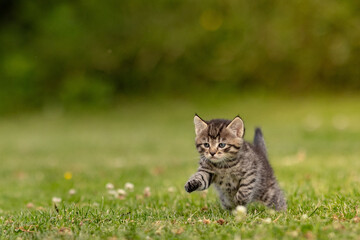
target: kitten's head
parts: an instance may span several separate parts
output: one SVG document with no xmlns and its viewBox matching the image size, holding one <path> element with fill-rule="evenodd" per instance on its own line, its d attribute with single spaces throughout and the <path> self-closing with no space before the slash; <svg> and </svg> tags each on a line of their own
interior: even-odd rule
<svg viewBox="0 0 360 240">
<path fill-rule="evenodd" d="M 194 118 L 195 130 L 196 136 L 195 141 L 198 152 L 210 161 L 215 163 L 224 161 L 232 159 L 236 156 L 240 149 L 243 142 L 243 138 L 245 131 L 244 124 L 242 120 L 239 116 L 235 117 L 232 121 L 228 120 L 220 119 L 215 119 L 208 121 L 203 120 L 196 114 Z"/>
</svg>

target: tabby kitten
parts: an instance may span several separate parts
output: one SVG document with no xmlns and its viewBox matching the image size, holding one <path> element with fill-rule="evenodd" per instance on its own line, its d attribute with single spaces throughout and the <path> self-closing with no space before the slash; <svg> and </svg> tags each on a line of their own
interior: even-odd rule
<svg viewBox="0 0 360 240">
<path fill-rule="evenodd" d="M 190 193 L 196 190 L 201 191 L 206 189 L 213 184 L 219 195 L 223 208 L 230 210 L 239 205 L 246 205 L 251 202 L 258 201 L 276 210 L 287 210 L 286 202 L 283 194 L 278 184 L 267 158 L 267 153 L 263 136 L 259 127 L 255 131 L 255 135 L 253 144 L 247 142 L 243 139 L 245 131 L 244 124 L 240 117 L 235 117 L 232 121 L 221 119 L 215 119 L 208 121 L 202 120 L 199 116 L 195 115 L 194 120 L 196 136 L 195 140 L 197 149 L 200 154 L 200 166 L 197 171 L 188 181 L 185 186 L 185 190 Z"/>
</svg>

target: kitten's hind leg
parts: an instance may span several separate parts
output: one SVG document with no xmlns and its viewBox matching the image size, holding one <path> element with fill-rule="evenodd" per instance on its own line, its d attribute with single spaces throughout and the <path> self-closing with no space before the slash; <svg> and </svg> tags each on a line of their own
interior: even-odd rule
<svg viewBox="0 0 360 240">
<path fill-rule="evenodd" d="M 287 208 L 287 206 L 285 198 L 282 192 L 278 186 L 274 186 L 274 187 L 268 189 L 262 197 L 261 200 L 266 206 L 274 209 L 277 211 L 285 211 Z"/>
</svg>

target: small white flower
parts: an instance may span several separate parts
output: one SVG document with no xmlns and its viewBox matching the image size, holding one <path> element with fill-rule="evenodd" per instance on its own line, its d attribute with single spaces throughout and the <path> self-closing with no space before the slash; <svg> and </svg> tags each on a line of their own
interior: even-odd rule
<svg viewBox="0 0 360 240">
<path fill-rule="evenodd" d="M 263 222 L 267 224 L 270 224 L 272 222 L 271 218 L 265 218 L 267 219 L 263 219 Z"/>
<path fill-rule="evenodd" d="M 144 197 L 150 197 L 151 196 L 151 192 L 150 187 L 145 187 L 144 192 Z"/>
<path fill-rule="evenodd" d="M 133 184 L 129 182 L 128 182 L 126 183 L 125 184 L 125 189 L 129 191 L 133 191 L 134 189 L 134 184 Z"/>
<path fill-rule="evenodd" d="M 106 189 L 110 190 L 114 189 L 114 185 L 111 183 L 107 183 L 106 185 Z"/>
<path fill-rule="evenodd" d="M 108 192 L 109 194 L 114 196 L 115 197 L 119 196 L 118 195 L 117 191 L 113 190 L 109 190 Z"/>
<path fill-rule="evenodd" d="M 301 217 L 302 220 L 306 220 L 308 217 L 308 215 L 307 214 L 303 214 Z"/>
<path fill-rule="evenodd" d="M 235 217 L 235 220 L 238 221 L 242 221 L 246 219 L 246 216 L 247 212 L 246 207 L 240 205 L 238 206 L 237 206 L 234 211 L 232 212 Z"/>
<path fill-rule="evenodd" d="M 63 200 L 62 199 L 57 197 L 53 197 L 52 200 L 53 203 L 59 203 Z"/>
<path fill-rule="evenodd" d="M 69 195 L 73 195 L 76 194 L 76 190 L 74 189 L 70 189 L 69 191 Z"/>
<path fill-rule="evenodd" d="M 127 193 L 126 192 L 124 189 L 118 189 L 117 192 L 120 196 L 126 196 Z"/>
<path fill-rule="evenodd" d="M 169 193 L 172 193 L 176 191 L 175 187 L 169 187 L 168 190 Z"/>
<path fill-rule="evenodd" d="M 246 214 L 247 212 L 247 210 L 245 206 L 240 205 L 236 207 L 236 212 L 242 214 Z"/>
</svg>

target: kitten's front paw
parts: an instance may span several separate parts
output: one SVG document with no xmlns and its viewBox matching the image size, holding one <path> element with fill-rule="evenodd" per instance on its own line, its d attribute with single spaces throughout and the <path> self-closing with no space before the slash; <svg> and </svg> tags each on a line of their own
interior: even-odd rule
<svg viewBox="0 0 360 240">
<path fill-rule="evenodd" d="M 195 179 L 188 181 L 185 186 L 185 190 L 189 193 L 190 193 L 196 190 L 201 186 L 201 182 L 198 180 Z"/>
</svg>

